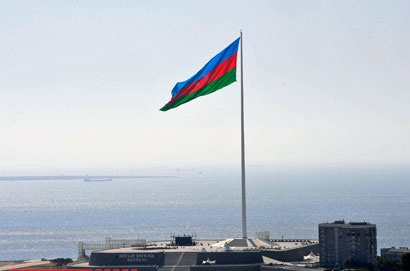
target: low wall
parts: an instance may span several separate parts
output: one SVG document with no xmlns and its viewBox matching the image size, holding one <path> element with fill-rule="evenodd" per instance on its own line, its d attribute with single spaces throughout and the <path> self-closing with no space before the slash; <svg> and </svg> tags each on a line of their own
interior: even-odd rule
<svg viewBox="0 0 410 271">
<path fill-rule="evenodd" d="M 93 271 L 127 271 L 125 270 L 132 271 L 157 271 L 158 269 L 158 267 L 156 266 L 132 266 L 134 267 L 124 268 L 126 269 L 122 268 L 121 269 L 117 268 L 109 268 L 99 269 L 93 268 Z"/>
<path fill-rule="evenodd" d="M 211 265 L 191 266 L 190 271 L 238 271 L 260 271 L 260 264 L 257 264 L 253 265 Z"/>
<path fill-rule="evenodd" d="M 260 269 L 260 271 L 298 271 L 309 270 L 302 267 L 295 267 L 285 266 L 287 267 L 281 266 L 261 266 Z M 312 270 L 314 270 L 313 268 Z"/>
<path fill-rule="evenodd" d="M 113 267 L 108 267 L 104 266 L 103 268 L 97 267 L 99 268 L 93 267 L 86 268 L 80 267 L 70 266 L 70 269 L 66 269 L 46 270 L 48 269 L 40 270 L 23 270 L 26 271 L 156 271 L 158 270 L 158 266 L 129 266 Z M 17 271 L 19 270 L 14 270 Z"/>
</svg>

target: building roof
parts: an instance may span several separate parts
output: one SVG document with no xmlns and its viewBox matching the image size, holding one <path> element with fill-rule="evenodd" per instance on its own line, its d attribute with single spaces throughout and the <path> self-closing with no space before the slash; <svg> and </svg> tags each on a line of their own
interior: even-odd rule
<svg viewBox="0 0 410 271">
<path fill-rule="evenodd" d="M 362 227 L 366 228 L 371 227 L 377 227 L 375 226 L 377 225 L 366 222 L 353 222 L 345 223 L 344 219 L 339 221 L 335 221 L 331 223 L 323 223 L 319 224 L 319 227 L 333 227 L 350 228 L 348 227 L 354 228 L 358 228 Z"/>
</svg>

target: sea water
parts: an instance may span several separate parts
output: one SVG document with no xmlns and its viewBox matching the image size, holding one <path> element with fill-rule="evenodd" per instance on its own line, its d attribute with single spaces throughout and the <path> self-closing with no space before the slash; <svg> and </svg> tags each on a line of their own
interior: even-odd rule
<svg viewBox="0 0 410 271">
<path fill-rule="evenodd" d="M 107 182 L 85 182 L 77 180 L 0 181 L 0 260 L 15 260 L 66 257 L 77 258 L 78 241 L 103 243 L 106 238 L 160 240 L 170 240 L 171 235 L 193 234 L 199 239 L 214 238 L 242 237 L 241 176 L 218 174 L 198 174 L 188 176 L 117 179 Z M 410 246 L 410 173 L 391 171 L 385 173 L 361 172 L 336 172 L 318 173 L 294 171 L 286 174 L 274 173 L 253 169 L 247 173 L 247 236 L 254 237 L 258 231 L 270 231 L 270 238 L 301 238 L 318 239 L 318 224 L 338 220 L 375 223 L 377 227 L 378 248 L 396 246 Z"/>
</svg>

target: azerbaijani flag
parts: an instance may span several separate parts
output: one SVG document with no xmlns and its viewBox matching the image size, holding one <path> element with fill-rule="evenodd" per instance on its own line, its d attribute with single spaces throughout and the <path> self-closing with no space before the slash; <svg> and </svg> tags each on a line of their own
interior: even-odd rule
<svg viewBox="0 0 410 271">
<path fill-rule="evenodd" d="M 200 96 L 203 96 L 214 92 L 236 81 L 237 54 L 240 38 L 236 39 L 236 40 L 210 60 L 204 67 L 193 76 L 184 82 L 178 82 L 171 91 L 172 96 L 170 101 L 159 110 L 165 111 L 179 106 Z"/>
</svg>

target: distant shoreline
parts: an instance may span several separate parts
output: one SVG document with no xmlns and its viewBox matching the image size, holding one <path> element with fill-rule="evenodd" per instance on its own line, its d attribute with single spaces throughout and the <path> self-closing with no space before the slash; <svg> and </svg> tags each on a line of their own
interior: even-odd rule
<svg viewBox="0 0 410 271">
<path fill-rule="evenodd" d="M 140 178 L 176 178 L 179 176 L 165 175 L 129 175 L 125 176 L 109 175 L 97 175 L 93 176 L 87 175 L 55 175 L 53 176 L 0 176 L 0 181 L 28 181 L 51 180 L 82 180 L 86 178 L 96 178 L 101 179 L 99 178 L 105 179 L 103 178 L 117 179 Z"/>
</svg>

